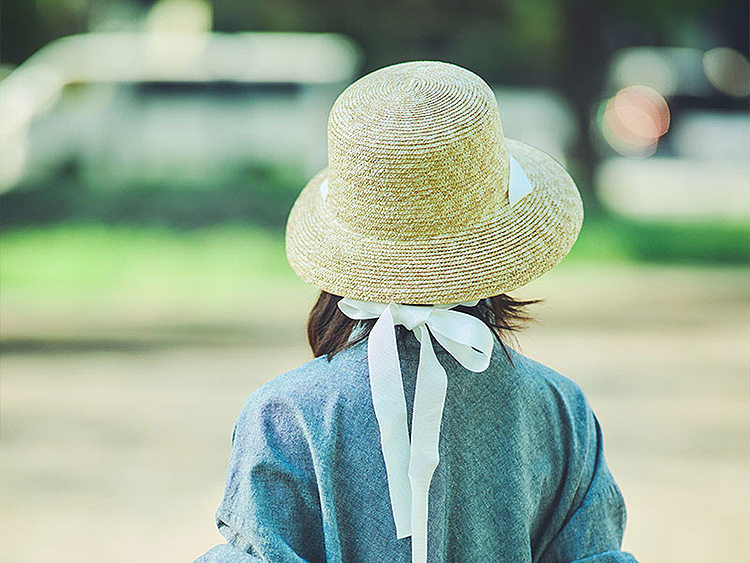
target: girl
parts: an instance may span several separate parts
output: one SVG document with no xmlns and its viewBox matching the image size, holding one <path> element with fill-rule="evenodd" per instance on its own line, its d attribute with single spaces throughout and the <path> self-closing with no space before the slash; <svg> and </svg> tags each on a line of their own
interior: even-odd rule
<svg viewBox="0 0 750 563">
<path fill-rule="evenodd" d="M 508 348 L 501 340 L 526 317 L 525 305 L 506 294 L 552 269 L 570 250 L 580 230 L 584 210 L 573 180 L 553 158 L 532 147 L 503 137 L 497 104 L 492 91 L 475 73 L 441 62 L 411 62 L 384 68 L 360 79 L 342 93 L 331 111 L 328 130 L 329 166 L 307 184 L 291 212 L 287 227 L 287 255 L 296 274 L 322 291 L 307 324 L 314 360 L 269 382 L 250 396 L 235 426 L 225 496 L 216 517 L 226 541 L 197 560 L 208 562 L 567 562 L 606 563 L 636 561 L 620 549 L 625 520 L 624 502 L 604 460 L 601 430 L 582 392 L 572 381 Z"/>
</svg>

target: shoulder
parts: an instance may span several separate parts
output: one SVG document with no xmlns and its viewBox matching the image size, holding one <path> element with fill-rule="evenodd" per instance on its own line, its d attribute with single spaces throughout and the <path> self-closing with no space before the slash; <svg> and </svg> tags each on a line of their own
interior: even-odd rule
<svg viewBox="0 0 750 563">
<path fill-rule="evenodd" d="M 587 407 L 587 400 L 584 392 L 576 382 L 552 368 L 540 362 L 534 360 L 514 350 L 509 348 L 508 351 L 512 360 L 514 376 L 525 386 L 532 390 L 547 394 L 551 394 L 560 398 L 566 402 L 579 407 Z"/>
<path fill-rule="evenodd" d="M 591 433 L 595 431 L 595 420 L 588 400 L 584 392 L 576 382 L 550 367 L 525 356 L 509 348 L 512 365 L 510 376 L 514 385 L 522 396 L 527 407 L 528 414 L 537 418 L 541 417 L 551 424 L 559 424 L 561 428 L 579 435 L 581 440 L 588 441 Z"/>
<path fill-rule="evenodd" d="M 320 425 L 335 411 L 359 403 L 369 395 L 368 370 L 365 343 L 361 343 L 339 353 L 330 361 L 325 357 L 318 357 L 293 370 L 273 378 L 250 394 L 245 403 L 237 420 L 235 434 L 244 428 L 261 426 L 265 429 L 281 424 L 307 427 L 311 425 Z"/>
<path fill-rule="evenodd" d="M 293 370 L 273 378 L 254 392 L 249 398 L 253 401 L 263 401 L 275 398 L 285 398 L 302 402 L 307 402 L 341 394 L 345 395 L 360 392 L 367 383 L 368 366 L 366 352 L 366 343 L 362 342 L 335 355 L 330 361 L 324 356 L 318 357 Z"/>
<path fill-rule="evenodd" d="M 523 406 L 518 415 L 519 422 L 534 439 L 526 445 L 534 449 L 535 463 L 551 475 L 558 475 L 557 483 L 569 488 L 570 498 L 580 503 L 582 494 L 591 486 L 594 475 L 598 473 L 596 488 L 605 487 L 613 483 L 604 463 L 602 452 L 603 445 L 600 426 L 584 392 L 574 381 L 548 366 L 524 356 L 520 353 L 510 351 L 515 368 L 511 376 L 519 387 Z M 597 465 L 602 465 L 603 469 L 598 472 Z"/>
</svg>

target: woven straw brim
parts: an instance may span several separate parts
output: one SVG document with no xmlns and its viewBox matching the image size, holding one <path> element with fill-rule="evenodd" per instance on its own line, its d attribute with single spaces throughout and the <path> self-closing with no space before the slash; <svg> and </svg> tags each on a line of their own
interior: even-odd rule
<svg viewBox="0 0 750 563">
<path fill-rule="evenodd" d="M 328 174 L 326 169 L 314 177 L 302 191 L 289 216 L 286 235 L 287 255 L 291 266 L 301 279 L 320 289 L 339 296 L 384 303 L 429 304 L 455 303 L 501 294 L 520 287 L 550 270 L 561 261 L 575 242 L 583 221 L 583 209 L 579 193 L 572 179 L 560 164 L 547 154 L 526 144 L 506 139 L 507 150 L 521 164 L 534 189 L 512 208 L 500 203 L 484 222 L 464 232 L 452 232 L 426 238 L 393 239 L 353 230 L 340 222 L 324 201 L 319 187 Z"/>
</svg>

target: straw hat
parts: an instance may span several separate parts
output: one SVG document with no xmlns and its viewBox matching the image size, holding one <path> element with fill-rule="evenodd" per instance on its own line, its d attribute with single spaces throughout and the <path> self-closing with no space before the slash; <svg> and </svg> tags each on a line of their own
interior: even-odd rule
<svg viewBox="0 0 750 563">
<path fill-rule="evenodd" d="M 580 230 L 583 214 L 581 199 L 573 180 L 557 161 L 538 149 L 503 137 L 497 101 L 490 87 L 476 74 L 455 65 L 428 61 L 398 64 L 375 71 L 350 85 L 338 98 L 331 111 L 328 126 L 329 166 L 310 180 L 297 199 L 288 219 L 286 240 L 288 258 L 293 270 L 305 281 L 336 296 L 386 303 L 431 304 L 454 303 L 492 296 L 518 288 L 553 268 L 570 250 Z"/>
</svg>

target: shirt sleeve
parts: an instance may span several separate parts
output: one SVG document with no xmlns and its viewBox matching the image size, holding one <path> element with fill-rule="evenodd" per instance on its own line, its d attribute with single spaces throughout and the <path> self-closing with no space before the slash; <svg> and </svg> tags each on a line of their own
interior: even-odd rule
<svg viewBox="0 0 750 563">
<path fill-rule="evenodd" d="M 227 543 L 215 547 L 198 559 L 195 563 L 252 563 L 265 561 L 284 562 L 325 561 L 320 504 L 312 456 L 305 430 L 304 419 L 295 406 L 282 400 L 251 396 L 236 423 L 232 439 L 232 450 L 226 478 L 225 494 L 216 516 L 218 528 Z"/>
<path fill-rule="evenodd" d="M 595 451 L 592 478 L 584 484 L 586 488 L 582 501 L 567 519 L 540 558 L 538 563 L 638 563 L 633 556 L 620 550 L 626 519 L 626 512 L 623 497 L 608 468 L 604 458 L 601 429 L 594 415 L 590 413 L 595 431 L 591 433 L 590 447 Z"/>
</svg>

